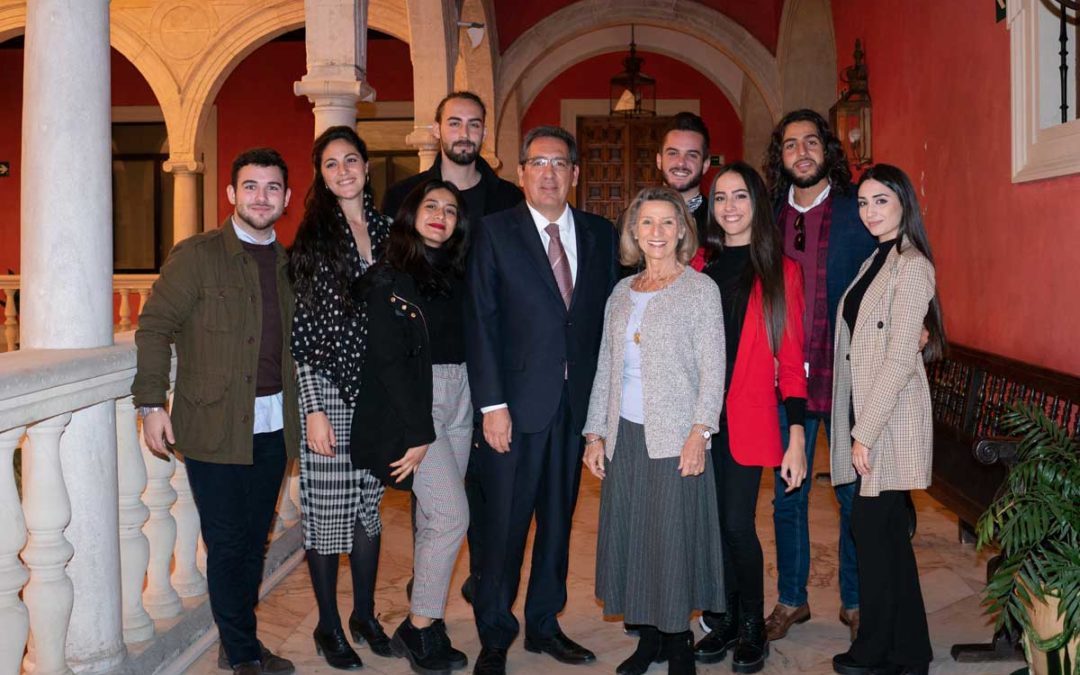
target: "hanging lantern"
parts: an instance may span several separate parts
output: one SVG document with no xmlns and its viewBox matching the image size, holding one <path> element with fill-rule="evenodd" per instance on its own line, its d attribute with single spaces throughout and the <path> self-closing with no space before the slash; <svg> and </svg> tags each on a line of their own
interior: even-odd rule
<svg viewBox="0 0 1080 675">
<path fill-rule="evenodd" d="M 848 162 L 857 168 L 869 165 L 872 161 L 872 131 L 871 126 L 872 106 L 868 86 L 868 70 L 863 60 L 864 54 L 861 45 L 861 41 L 857 39 L 855 43 L 854 65 L 845 69 L 845 75 L 841 78 L 849 87 L 841 93 L 840 98 L 830 110 L 830 122 L 834 133 L 841 140 Z"/>
<path fill-rule="evenodd" d="M 632 24 L 628 58 L 624 58 L 624 70 L 610 79 L 610 114 L 614 116 L 639 117 L 656 115 L 655 98 L 655 79 L 641 72 L 641 66 L 644 60 L 636 55 L 636 45 L 634 41 L 634 28 Z"/>
</svg>

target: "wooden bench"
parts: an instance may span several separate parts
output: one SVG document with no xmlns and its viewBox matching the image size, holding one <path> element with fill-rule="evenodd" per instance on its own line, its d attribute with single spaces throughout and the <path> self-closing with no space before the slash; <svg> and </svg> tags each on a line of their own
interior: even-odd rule
<svg viewBox="0 0 1080 675">
<path fill-rule="evenodd" d="M 1049 416 L 1060 422 L 1075 436 L 1080 430 L 1080 378 L 954 344 L 946 359 L 932 365 L 929 372 L 934 421 L 934 456 L 932 485 L 928 492 L 959 517 L 961 542 L 973 543 L 973 526 L 992 501 L 1004 479 L 1009 461 L 1015 454 L 1015 442 L 1007 437 L 1000 424 L 1006 405 L 1015 401 L 1033 402 L 1043 407 Z M 1014 635 L 997 634 L 989 645 L 953 645 L 952 654 L 957 661 L 985 661 L 1017 658 L 1017 642 Z M 988 562 L 988 579 L 997 562 L 996 558 Z"/>
</svg>

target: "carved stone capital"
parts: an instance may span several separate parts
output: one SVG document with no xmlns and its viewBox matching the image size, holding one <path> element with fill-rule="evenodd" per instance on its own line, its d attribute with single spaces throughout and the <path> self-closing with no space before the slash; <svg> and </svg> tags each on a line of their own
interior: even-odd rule
<svg viewBox="0 0 1080 675">
<path fill-rule="evenodd" d="M 204 163 L 190 159 L 169 159 L 163 163 L 163 170 L 168 173 L 176 175 L 185 174 L 201 174 L 205 172 L 205 167 Z"/>
</svg>

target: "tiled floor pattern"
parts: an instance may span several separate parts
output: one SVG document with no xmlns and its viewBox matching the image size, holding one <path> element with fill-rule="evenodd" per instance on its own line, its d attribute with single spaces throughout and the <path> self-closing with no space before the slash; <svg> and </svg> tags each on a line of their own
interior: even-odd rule
<svg viewBox="0 0 1080 675">
<path fill-rule="evenodd" d="M 991 630 L 980 606 L 987 555 L 957 541 L 956 517 L 923 493 L 916 495 L 919 523 L 915 543 L 935 656 L 932 674 L 1009 675 L 1023 664 L 958 664 L 948 656 L 952 643 L 988 641 Z M 565 633 L 597 653 L 598 661 L 588 666 L 564 666 L 545 656 L 524 652 L 520 638 L 510 650 L 508 670 L 511 675 L 563 673 L 610 673 L 634 649 L 635 641 L 623 634 L 621 621 L 605 620 L 593 593 L 597 518 L 601 485 L 587 473 L 583 480 L 572 536 L 568 604 L 560 620 Z M 830 656 L 848 648 L 848 629 L 837 621 L 839 602 L 836 575 L 837 507 L 828 484 L 819 480 L 813 487 L 811 502 L 812 564 L 809 593 L 813 619 L 792 629 L 787 638 L 774 643 L 764 673 L 831 673 Z M 314 650 L 311 634 L 318 619 L 306 567 L 301 564 L 263 602 L 258 609 L 260 636 L 266 645 L 296 662 L 299 674 L 335 673 Z M 388 489 L 383 508 L 384 529 L 376 605 L 388 634 L 399 624 L 408 611 L 404 590 L 411 568 L 411 542 L 407 494 Z M 458 592 L 466 570 L 466 555 L 463 551 L 457 565 L 446 619 L 454 644 L 473 660 L 480 649 L 471 611 Z M 775 603 L 775 553 L 771 513 L 772 478 L 768 474 L 762 484 L 758 512 L 758 530 L 765 550 L 767 611 Z M 364 646 L 358 650 L 366 665 L 361 672 L 403 675 L 411 672 L 404 659 L 385 659 L 374 655 Z M 191 675 L 218 675 L 216 642 L 187 672 Z M 347 565 L 342 563 L 338 601 L 343 619 L 349 617 L 351 587 Z M 730 672 L 730 660 L 713 666 L 699 666 L 699 672 Z M 817 471 L 828 471 L 826 450 L 817 452 Z M 650 674 L 666 673 L 666 665 L 653 665 Z M 523 600 L 520 596 L 516 610 L 520 619 Z M 528 581 L 526 567 L 521 589 Z"/>
</svg>

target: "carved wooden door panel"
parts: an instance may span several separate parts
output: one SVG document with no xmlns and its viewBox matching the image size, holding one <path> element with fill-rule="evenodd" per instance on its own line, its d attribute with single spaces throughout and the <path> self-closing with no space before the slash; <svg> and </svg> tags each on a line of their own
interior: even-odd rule
<svg viewBox="0 0 1080 675">
<path fill-rule="evenodd" d="M 579 180 L 577 205 L 580 209 L 601 215 L 615 222 L 633 197 L 642 187 L 660 184 L 660 177 L 655 165 L 655 157 L 663 130 L 670 123 L 671 117 L 628 118 L 614 117 L 578 117 L 577 137 L 581 156 L 581 174 Z"/>
</svg>

